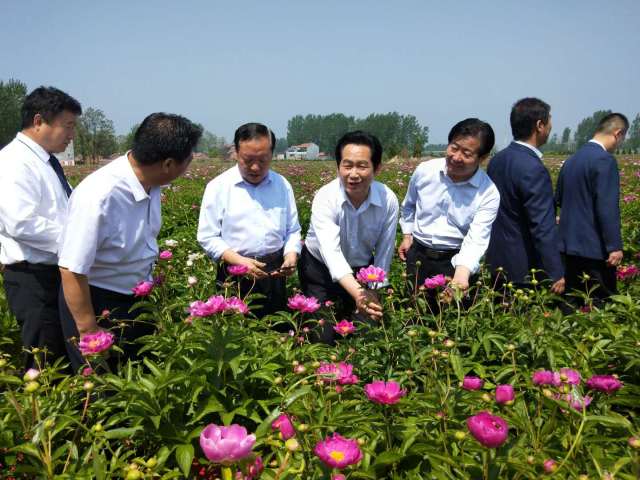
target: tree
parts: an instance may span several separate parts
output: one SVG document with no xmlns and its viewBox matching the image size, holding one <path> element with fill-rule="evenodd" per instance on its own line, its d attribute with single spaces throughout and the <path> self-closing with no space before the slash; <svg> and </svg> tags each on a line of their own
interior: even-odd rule
<svg viewBox="0 0 640 480">
<path fill-rule="evenodd" d="M 18 80 L 10 79 L 5 83 L 0 80 L 0 149 L 12 140 L 21 128 L 21 108 L 27 93 L 26 85 Z"/>
<path fill-rule="evenodd" d="M 635 151 L 640 150 L 640 113 L 636 115 L 636 116 L 632 122 L 628 134 L 628 147 Z"/>
<path fill-rule="evenodd" d="M 223 148 L 225 143 L 224 137 L 218 136 L 205 129 L 201 124 L 197 124 L 203 129 L 203 133 L 198 143 L 195 148 L 196 152 L 204 153 L 211 157 L 217 157 L 222 156 L 223 152 Z"/>
<path fill-rule="evenodd" d="M 276 144 L 274 150 L 275 155 L 279 154 L 284 154 L 286 151 L 288 147 L 288 143 L 286 138 L 277 138 L 276 140 Z"/>
<path fill-rule="evenodd" d="M 563 130 L 561 142 L 563 145 L 567 145 L 570 142 L 571 130 L 569 127 L 565 127 L 565 129 Z"/>
<path fill-rule="evenodd" d="M 132 149 L 134 136 L 140 124 L 135 124 L 126 135 L 118 136 L 118 152 L 122 154 Z"/>
<path fill-rule="evenodd" d="M 592 116 L 583 119 L 577 126 L 574 136 L 574 140 L 576 144 L 576 148 L 578 148 L 584 144 L 593 137 L 598 124 L 602 118 L 611 113 L 611 110 L 601 110 L 594 112 Z"/>
<path fill-rule="evenodd" d="M 113 122 L 107 118 L 101 110 L 90 107 L 83 114 L 79 119 L 76 131 L 75 150 L 82 158 L 84 162 L 94 163 L 100 158 L 109 156 L 118 150 L 118 144 L 116 140 Z"/>
</svg>

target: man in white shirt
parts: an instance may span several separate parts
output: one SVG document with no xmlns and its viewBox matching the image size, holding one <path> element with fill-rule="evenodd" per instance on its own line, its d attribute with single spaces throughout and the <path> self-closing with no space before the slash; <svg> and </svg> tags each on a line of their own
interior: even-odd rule
<svg viewBox="0 0 640 480">
<path fill-rule="evenodd" d="M 22 130 L 15 139 L 0 151 L 0 262 L 4 265 L 3 282 L 8 305 L 20 325 L 23 346 L 27 349 L 46 348 L 48 355 L 39 355 L 38 365 L 32 355 L 27 355 L 26 367 L 31 368 L 65 355 L 64 341 L 61 328 L 57 301 L 60 284 L 60 277 L 57 266 L 58 256 L 58 243 L 66 217 L 67 201 L 71 190 L 60 164 L 53 154 L 64 151 L 74 137 L 76 121 L 82 110 L 78 101 L 58 89 L 51 87 L 38 87 L 27 96 L 22 107 Z"/>
<path fill-rule="evenodd" d="M 258 308 L 252 311 L 256 316 L 261 317 L 286 309 L 286 277 L 294 272 L 301 247 L 301 237 L 296 204 L 291 186 L 285 178 L 270 169 L 275 143 L 275 135 L 264 125 L 257 123 L 249 123 L 239 127 L 235 132 L 234 141 L 238 164 L 213 179 L 207 186 L 202 200 L 197 237 L 201 246 L 214 261 L 218 262 L 218 281 L 223 284 L 227 278 L 226 266 L 237 265 L 246 266 L 249 274 L 239 278 L 241 295 L 258 294 L 266 296 L 256 301 Z"/>
<path fill-rule="evenodd" d="M 313 200 L 311 220 L 299 266 L 299 277 L 304 295 L 316 297 L 320 302 L 338 301 L 337 310 L 339 317 L 350 315 L 355 308 L 372 319 L 379 319 L 383 315 L 382 307 L 375 293 L 359 284 L 354 275 L 361 268 L 372 264 L 388 273 L 394 251 L 399 209 L 398 201 L 394 193 L 385 185 L 374 180 L 381 167 L 382 147 L 377 137 L 362 131 L 354 131 L 346 134 L 338 141 L 335 152 L 338 178 L 319 189 Z M 332 325 L 326 322 L 320 335 L 322 342 L 333 344 L 335 332 Z"/>
<path fill-rule="evenodd" d="M 131 292 L 139 282 L 151 280 L 152 269 L 158 254 L 157 237 L 161 224 L 160 188 L 179 177 L 187 170 L 192 158 L 192 152 L 203 131 L 183 116 L 155 112 L 144 119 L 135 133 L 132 150 L 91 174 L 78 185 L 70 199 L 68 217 L 61 241 L 59 262 L 63 291 L 60 300 L 62 323 L 66 339 L 96 332 L 100 329 L 114 327 L 117 321 L 127 320 L 125 328 L 113 328 L 126 358 L 136 359 L 137 349 L 133 342 L 139 337 L 153 332 L 153 325 L 135 320 L 139 312 L 129 310 L 137 300 Z M 83 359 L 73 342 L 67 341 L 67 349 L 75 371 L 82 365 Z M 110 312 L 108 318 L 97 319 L 105 309 Z"/>
<path fill-rule="evenodd" d="M 451 284 L 463 291 L 469 289 L 469 277 L 478 271 L 481 258 L 484 254 L 489 242 L 492 224 L 496 217 L 499 206 L 500 197 L 497 189 L 480 165 L 489 155 L 494 143 L 494 132 L 489 124 L 474 117 L 458 122 L 449 133 L 446 157 L 421 163 L 412 176 L 401 209 L 400 223 L 404 238 L 398 250 L 400 258 L 407 263 L 407 273 L 410 283 L 416 288 L 423 284 L 425 279 L 440 274 L 451 278 Z"/>
</svg>

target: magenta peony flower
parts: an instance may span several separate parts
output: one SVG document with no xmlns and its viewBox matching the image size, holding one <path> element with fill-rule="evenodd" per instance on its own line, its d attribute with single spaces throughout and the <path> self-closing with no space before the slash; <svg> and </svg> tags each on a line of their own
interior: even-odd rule
<svg viewBox="0 0 640 480">
<path fill-rule="evenodd" d="M 161 252 L 160 251 L 159 258 L 162 260 L 170 260 L 173 256 L 172 252 L 169 250 L 165 250 Z"/>
<path fill-rule="evenodd" d="M 375 403 L 390 405 L 398 403 L 402 397 L 406 395 L 406 389 L 400 389 L 400 385 L 394 381 L 390 381 L 386 382 L 382 381 L 375 381 L 364 386 L 364 390 L 368 399 Z"/>
<path fill-rule="evenodd" d="M 617 279 L 622 281 L 634 278 L 640 274 L 640 270 L 637 266 L 633 265 L 629 265 L 625 266 L 619 266 L 616 273 Z"/>
<path fill-rule="evenodd" d="M 355 332 L 355 327 L 353 323 L 354 322 L 350 322 L 345 319 L 342 319 L 338 324 L 333 327 L 335 331 L 344 337 L 345 336 L 354 332 Z"/>
<path fill-rule="evenodd" d="M 424 283 L 424 287 L 428 289 L 434 289 L 440 287 L 444 287 L 446 284 L 446 277 L 442 274 L 438 274 L 438 275 L 428 278 L 425 279 Z"/>
<path fill-rule="evenodd" d="M 254 462 L 250 464 L 247 470 L 247 474 L 244 480 L 251 480 L 258 479 L 264 469 L 263 461 L 261 456 L 257 456 Z"/>
<path fill-rule="evenodd" d="M 366 284 L 384 282 L 386 276 L 386 272 L 382 269 L 373 265 L 371 265 L 365 268 L 361 268 L 356 275 L 356 279 L 361 283 Z"/>
<path fill-rule="evenodd" d="M 271 426 L 273 430 L 278 430 L 281 435 L 283 440 L 287 440 L 295 436 L 295 430 L 291 421 L 288 415 L 283 413 L 277 419 L 272 422 Z"/>
<path fill-rule="evenodd" d="M 335 468 L 342 469 L 350 465 L 357 464 L 362 458 L 362 453 L 356 440 L 347 439 L 335 432 L 332 437 L 328 437 L 323 441 L 318 442 L 314 448 L 314 452 L 324 464 L 331 468 Z"/>
<path fill-rule="evenodd" d="M 85 367 L 82 371 L 82 376 L 86 376 L 85 377 L 92 375 L 94 372 L 94 371 L 91 367 Z"/>
<path fill-rule="evenodd" d="M 240 276 L 244 275 L 249 272 L 249 267 L 245 265 L 231 265 L 227 267 L 227 272 L 232 275 L 236 276 Z"/>
<path fill-rule="evenodd" d="M 568 403 L 570 407 L 579 412 L 583 412 L 583 407 L 586 409 L 590 404 L 592 400 L 591 396 L 586 396 L 582 397 L 576 393 L 572 393 L 570 394 L 566 394 L 563 399 Z"/>
<path fill-rule="evenodd" d="M 320 376 L 323 382 L 328 383 L 338 382 L 341 385 L 352 384 L 356 384 L 359 380 L 357 376 L 352 374 L 353 370 L 353 366 L 344 362 L 341 362 L 337 365 L 332 363 L 322 362 L 319 368 L 316 370 L 316 374 Z"/>
<path fill-rule="evenodd" d="M 484 380 L 478 377 L 472 376 L 465 376 L 462 383 L 462 388 L 466 390 L 472 390 L 470 391 L 480 390 L 484 384 Z"/>
<path fill-rule="evenodd" d="M 561 368 L 559 374 L 560 372 L 560 378 L 561 382 L 566 383 L 572 385 L 580 385 L 581 381 L 581 376 L 579 372 L 575 370 L 568 368 Z"/>
<path fill-rule="evenodd" d="M 234 296 L 227 299 L 226 298 L 225 311 L 234 311 L 243 314 L 243 315 L 249 313 L 248 306 L 240 299 Z"/>
<path fill-rule="evenodd" d="M 95 333 L 82 336 L 78 345 L 80 352 L 85 356 L 98 354 L 110 348 L 114 342 L 114 336 L 111 332 L 103 331 L 102 330 Z"/>
<path fill-rule="evenodd" d="M 140 281 L 136 286 L 131 289 L 135 297 L 144 297 L 150 294 L 154 287 L 154 283 L 149 281 Z"/>
<path fill-rule="evenodd" d="M 256 439 L 255 434 L 248 435 L 245 428 L 236 424 L 228 426 L 219 426 L 214 424 L 210 424 L 200 433 L 200 445 L 206 457 L 213 462 L 228 465 L 243 459 L 249 455 Z"/>
<path fill-rule="evenodd" d="M 610 394 L 618 390 L 623 387 L 623 383 L 617 378 L 612 375 L 594 375 L 586 382 L 586 386 L 590 389 L 600 391 L 605 393 Z"/>
<path fill-rule="evenodd" d="M 483 411 L 467 419 L 467 425 L 469 430 L 472 435 L 479 443 L 488 448 L 498 448 L 507 440 L 509 428 L 505 420 L 498 416 L 492 415 L 488 411 Z"/>
<path fill-rule="evenodd" d="M 535 385 L 543 386 L 544 385 L 559 386 L 561 383 L 560 374 L 556 372 L 542 370 L 544 371 L 535 371 L 532 376 L 532 380 Z"/>
<path fill-rule="evenodd" d="M 315 297 L 306 297 L 300 294 L 297 294 L 292 297 L 288 299 L 288 306 L 290 309 L 299 311 L 302 313 L 312 313 L 319 309 L 320 305 Z"/>
<path fill-rule="evenodd" d="M 346 480 L 346 476 L 343 474 L 335 474 L 331 476 L 331 480 Z"/>
<path fill-rule="evenodd" d="M 556 461 L 552 459 L 546 459 L 543 463 L 543 468 L 546 473 L 552 473 L 556 471 L 558 467 Z"/>
<path fill-rule="evenodd" d="M 508 384 L 504 384 L 502 385 L 498 385 L 495 390 L 495 399 L 498 404 L 503 405 L 511 405 L 515 399 L 515 394 L 513 386 Z"/>
<path fill-rule="evenodd" d="M 189 311 L 190 315 L 196 317 L 206 317 L 223 312 L 227 307 L 227 303 L 223 296 L 217 295 L 209 298 L 206 302 L 198 301 L 193 302 L 190 304 Z"/>
</svg>

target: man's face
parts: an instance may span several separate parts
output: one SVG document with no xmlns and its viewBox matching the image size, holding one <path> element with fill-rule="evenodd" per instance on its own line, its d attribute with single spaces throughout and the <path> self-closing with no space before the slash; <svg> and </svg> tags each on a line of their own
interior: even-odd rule
<svg viewBox="0 0 640 480">
<path fill-rule="evenodd" d="M 63 152 L 74 137 L 77 117 L 74 113 L 65 110 L 53 118 L 52 123 L 48 123 L 38 114 L 34 120 L 35 135 L 38 143 L 49 153 L 56 153 Z"/>
<path fill-rule="evenodd" d="M 472 177 L 477 170 L 483 158 L 479 157 L 478 154 L 481 144 L 480 140 L 476 137 L 472 136 L 454 138 L 447 148 L 446 153 L 446 159 L 447 175 L 455 182 L 465 181 Z"/>
<path fill-rule="evenodd" d="M 173 159 L 169 159 L 167 162 L 166 171 L 166 176 L 167 180 L 164 184 L 174 181 L 185 173 L 190 165 L 193 155 L 191 154 L 185 161 L 179 162 Z"/>
<path fill-rule="evenodd" d="M 549 114 L 548 122 L 545 125 L 543 122 L 539 131 L 539 145 L 541 146 L 547 143 L 547 142 L 552 130 L 552 121 L 551 114 Z"/>
<path fill-rule="evenodd" d="M 349 198 L 358 201 L 364 199 L 368 194 L 370 186 L 377 171 L 374 167 L 371 158 L 371 151 L 370 147 L 364 145 L 348 144 L 342 148 L 342 159 L 338 168 L 338 174 L 341 180 L 346 193 Z"/>
<path fill-rule="evenodd" d="M 264 136 L 249 140 L 240 142 L 237 154 L 237 163 L 242 177 L 246 181 L 252 184 L 259 184 L 267 176 L 270 166 L 272 158 L 271 143 L 269 137 Z"/>
</svg>

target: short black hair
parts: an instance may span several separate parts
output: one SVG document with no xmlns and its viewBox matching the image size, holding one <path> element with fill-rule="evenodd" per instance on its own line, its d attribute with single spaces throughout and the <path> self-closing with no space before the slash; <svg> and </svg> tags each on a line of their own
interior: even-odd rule
<svg viewBox="0 0 640 480">
<path fill-rule="evenodd" d="M 629 122 L 626 116 L 621 113 L 610 113 L 601 119 L 596 128 L 596 133 L 613 133 L 616 129 L 621 129 L 625 132 L 627 132 L 629 128 Z"/>
<path fill-rule="evenodd" d="M 450 131 L 448 137 L 448 143 L 450 144 L 455 140 L 462 137 L 475 137 L 479 139 L 481 143 L 481 145 L 478 151 L 478 156 L 482 158 L 483 157 L 490 153 L 495 143 L 495 134 L 490 124 L 476 118 L 467 118 L 454 125 Z"/>
<path fill-rule="evenodd" d="M 378 138 L 374 135 L 364 131 L 358 130 L 345 133 L 338 141 L 335 150 L 335 156 L 336 162 L 339 168 L 342 158 L 342 152 L 345 146 L 350 144 L 368 146 L 371 151 L 371 159 L 374 169 L 377 169 L 381 163 L 383 150 L 382 146 Z"/>
<path fill-rule="evenodd" d="M 239 151 L 239 144 L 243 141 L 248 141 L 264 137 L 270 138 L 271 142 L 271 151 L 274 151 L 276 143 L 276 139 L 275 135 L 268 127 L 263 124 L 254 122 L 250 122 L 238 127 L 234 135 L 234 143 L 236 151 Z"/>
<path fill-rule="evenodd" d="M 546 125 L 549 121 L 551 106 L 538 98 L 528 97 L 518 101 L 513 105 L 510 116 L 510 123 L 514 140 L 527 140 L 533 133 L 539 120 Z"/>
<path fill-rule="evenodd" d="M 190 157 L 202 134 L 202 128 L 182 116 L 160 112 L 151 114 L 146 117 L 137 129 L 134 135 L 132 153 L 135 160 L 142 165 L 151 165 L 171 158 L 180 163 Z"/>
<path fill-rule="evenodd" d="M 20 128 L 25 129 L 32 127 L 34 118 L 36 114 L 40 114 L 46 123 L 49 124 L 60 114 L 64 111 L 68 111 L 78 116 L 82 114 L 82 108 L 80 103 L 75 99 L 66 93 L 54 87 L 50 87 L 40 86 L 27 95 L 23 103 L 21 110 L 22 123 Z"/>
</svg>

